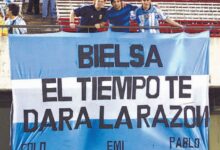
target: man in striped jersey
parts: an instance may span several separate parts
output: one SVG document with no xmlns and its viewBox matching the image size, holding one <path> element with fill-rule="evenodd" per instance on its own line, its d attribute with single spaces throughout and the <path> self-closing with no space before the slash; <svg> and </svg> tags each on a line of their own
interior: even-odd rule
<svg viewBox="0 0 220 150">
<path fill-rule="evenodd" d="M 180 24 L 170 18 L 161 11 L 158 7 L 154 6 L 151 4 L 151 0 L 142 0 L 142 6 L 136 10 L 136 18 L 139 25 L 140 26 L 145 26 L 149 27 L 154 26 L 159 26 L 159 21 L 162 20 L 163 20 L 172 25 L 178 27 L 183 28 L 183 25 Z M 152 33 L 159 33 L 159 30 L 157 29 L 141 29 L 141 32 L 147 32 L 145 31 Z"/>
<path fill-rule="evenodd" d="M 27 32 L 27 28 L 13 28 L 13 25 L 26 25 L 26 22 L 19 16 L 20 8 L 17 4 L 11 3 L 7 6 L 7 10 L 6 14 L 7 20 L 5 22 L 6 25 L 11 25 L 8 29 L 8 33 L 11 34 L 26 34 Z"/>
</svg>

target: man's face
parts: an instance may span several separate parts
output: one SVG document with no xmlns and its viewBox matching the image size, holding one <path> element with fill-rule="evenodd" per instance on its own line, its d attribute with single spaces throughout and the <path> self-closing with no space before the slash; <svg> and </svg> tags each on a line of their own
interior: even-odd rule
<svg viewBox="0 0 220 150">
<path fill-rule="evenodd" d="M 8 7 L 6 10 L 6 17 L 8 17 L 12 16 L 12 13 L 9 9 Z"/>
<path fill-rule="evenodd" d="M 142 0 L 142 4 L 144 8 L 149 8 L 151 3 L 151 0 Z"/>
<path fill-rule="evenodd" d="M 119 10 L 122 8 L 122 1 L 120 0 L 114 0 L 112 4 L 114 8 L 114 9 Z"/>
<path fill-rule="evenodd" d="M 105 6 L 106 0 L 95 0 L 95 7 L 99 9 L 103 8 Z"/>
</svg>

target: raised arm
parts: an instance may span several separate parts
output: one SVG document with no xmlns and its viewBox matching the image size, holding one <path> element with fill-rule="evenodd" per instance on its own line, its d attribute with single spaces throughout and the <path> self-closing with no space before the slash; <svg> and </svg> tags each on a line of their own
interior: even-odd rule
<svg viewBox="0 0 220 150">
<path fill-rule="evenodd" d="M 69 17 L 70 24 L 69 24 L 71 29 L 72 27 L 73 29 L 76 28 L 76 24 L 74 23 L 75 13 L 74 15 L 74 10 L 72 10 L 70 14 L 70 19 Z"/>
<path fill-rule="evenodd" d="M 182 25 L 177 22 L 173 20 L 168 17 L 165 19 L 166 22 L 174 26 L 178 27 L 183 28 L 183 25 Z"/>
<path fill-rule="evenodd" d="M 170 18 L 162 12 L 162 10 L 157 7 L 156 6 L 157 11 L 161 18 L 161 19 L 174 26 L 178 27 L 183 28 L 183 25 L 182 25 L 175 21 Z"/>
</svg>

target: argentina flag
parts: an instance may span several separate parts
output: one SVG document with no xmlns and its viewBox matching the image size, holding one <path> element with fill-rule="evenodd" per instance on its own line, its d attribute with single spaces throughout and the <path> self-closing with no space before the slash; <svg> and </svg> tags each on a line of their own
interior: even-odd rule
<svg viewBox="0 0 220 150">
<path fill-rule="evenodd" d="M 138 150 L 176 150 L 180 149 L 189 150 L 208 150 L 209 107 L 208 98 L 209 76 L 209 31 L 196 34 L 179 33 L 171 34 L 125 33 L 112 32 L 90 33 L 62 33 L 27 35 L 10 35 L 9 39 L 12 87 L 13 95 L 13 108 L 11 132 L 11 138 L 12 150 Z"/>
</svg>

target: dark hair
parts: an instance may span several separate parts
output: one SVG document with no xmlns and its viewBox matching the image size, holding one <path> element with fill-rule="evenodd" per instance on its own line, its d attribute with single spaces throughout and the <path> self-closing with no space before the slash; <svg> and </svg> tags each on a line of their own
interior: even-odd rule
<svg viewBox="0 0 220 150">
<path fill-rule="evenodd" d="M 12 13 L 12 15 L 17 16 L 18 16 L 19 12 L 19 6 L 17 4 L 11 3 L 8 5 L 9 11 L 13 12 Z"/>
<path fill-rule="evenodd" d="M 116 0 L 111 0 L 111 5 L 114 1 Z M 120 0 L 122 1 L 124 0 Z"/>
</svg>

